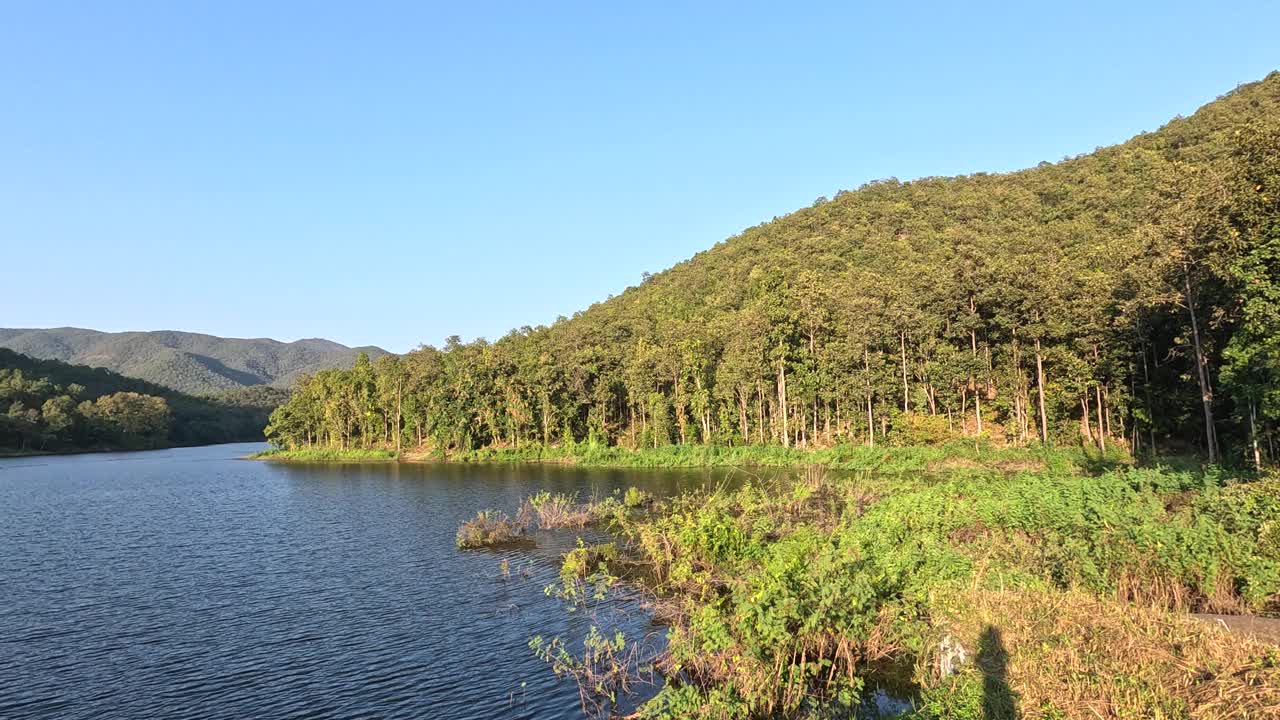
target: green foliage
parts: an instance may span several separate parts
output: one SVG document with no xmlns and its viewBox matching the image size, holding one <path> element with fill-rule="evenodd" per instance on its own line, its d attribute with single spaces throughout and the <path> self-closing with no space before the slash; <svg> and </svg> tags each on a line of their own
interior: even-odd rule
<svg viewBox="0 0 1280 720">
<path fill-rule="evenodd" d="M 618 579 L 610 570 L 610 563 L 615 563 L 619 558 L 618 547 L 612 543 L 587 545 L 579 537 L 577 547 L 564 555 L 560 572 L 560 586 L 551 585 L 545 589 L 547 594 L 568 602 L 574 607 L 584 605 L 589 600 L 603 600 L 609 589 L 615 585 Z"/>
<path fill-rule="evenodd" d="M 610 637 L 593 624 L 583 642 L 583 652 L 580 656 L 570 652 L 562 638 L 557 636 L 547 640 L 537 635 L 530 640 L 529 647 L 540 658 L 549 663 L 557 676 L 570 676 L 578 682 L 584 709 L 596 716 L 602 716 L 617 706 L 620 695 L 628 693 L 636 679 L 634 669 L 636 654 L 635 645 L 629 642 L 620 630 Z"/>
<path fill-rule="evenodd" d="M 625 492 L 623 499 L 624 506 L 629 509 L 636 509 L 646 505 L 652 502 L 653 498 L 651 494 L 633 486 L 629 486 Z"/>
<path fill-rule="evenodd" d="M 1016 716 L 999 718 L 984 710 L 984 683 L 981 674 L 972 668 L 967 668 L 934 687 L 926 689 L 917 703 L 915 709 L 901 716 L 901 720 L 1016 720 Z"/>
<path fill-rule="evenodd" d="M 1057 471 L 1094 469 L 1126 464 L 1132 461 L 1121 449 L 1112 447 L 1106 455 L 1077 448 L 1045 448 L 1037 446 L 996 448 L 984 443 L 963 441 L 931 446 L 887 446 L 839 445 L 828 448 L 806 449 L 755 445 L 735 447 L 688 445 L 671 445 L 655 448 L 632 450 L 620 447 L 589 447 L 581 444 L 571 449 L 534 445 L 517 448 L 483 449 L 447 454 L 449 459 L 460 462 L 575 464 L 585 466 L 647 468 L 708 467 L 820 467 L 844 470 L 861 470 L 888 473 L 946 471 L 971 469 L 1020 470 L 1041 468 Z"/>
<path fill-rule="evenodd" d="M 295 462 L 387 462 L 397 460 L 399 456 L 395 451 L 378 449 L 343 449 L 321 447 L 292 450 L 273 448 L 253 454 L 249 458 L 265 460 Z"/>
<path fill-rule="evenodd" d="M 291 394 L 289 390 L 265 385 L 257 385 L 233 389 L 204 396 L 222 405 L 230 407 L 272 410 L 288 401 Z"/>
<path fill-rule="evenodd" d="M 659 502 L 650 513 L 622 516 L 617 529 L 626 542 L 624 555 L 650 569 L 644 576 L 664 602 L 676 605 L 666 661 L 668 684 L 643 710 L 644 716 L 729 718 L 841 716 L 860 702 L 868 659 L 885 655 L 928 660 L 935 641 L 928 619 L 941 610 L 936 600 L 959 589 L 1079 592 L 1183 611 L 1262 611 L 1280 606 L 1280 565 L 1275 528 L 1280 522 L 1277 480 L 1247 481 L 1217 472 L 1123 468 L 1098 475 L 958 473 L 950 478 L 836 478 L 812 473 L 779 483 L 694 492 Z M 981 674 L 970 668 L 939 683 L 929 682 L 912 718 L 1016 717 L 1017 695 L 986 667 Z M 993 648 L 976 647 L 981 665 L 1005 650 L 995 639 Z M 572 576 L 585 572 L 583 558 L 573 557 Z"/>
<path fill-rule="evenodd" d="M 258 399 L 273 401 L 279 397 L 244 396 L 228 402 L 218 398 L 198 398 L 100 369 L 71 365 L 52 360 L 38 360 L 0 348 L 0 451 L 24 452 L 111 449 L 137 449 L 262 439 L 261 428 L 270 408 L 253 404 Z"/>
<path fill-rule="evenodd" d="M 85 400 L 77 406 L 76 411 L 84 421 L 87 434 L 101 440 L 114 440 L 127 446 L 135 444 L 147 447 L 158 447 L 166 440 L 171 416 L 164 398 L 127 392 L 101 396 L 95 401 Z"/>
<path fill-rule="evenodd" d="M 1014 173 L 876 182 L 750 229 L 618 295 L 547 327 L 521 328 L 494 342 L 451 339 L 441 348 L 425 347 L 402 358 L 404 413 L 370 390 L 382 373 L 321 371 L 305 379 L 272 423 L 272 438 L 286 446 L 309 444 L 369 447 L 404 441 L 463 459 L 574 459 L 601 464 L 643 462 L 614 450 L 656 450 L 643 463 L 720 464 L 719 450 L 764 446 L 790 450 L 967 443 L 1025 447 L 1043 444 L 1147 456 L 1201 451 L 1213 462 L 1274 462 L 1280 395 L 1275 355 L 1277 210 L 1276 157 L 1280 157 L 1280 74 L 1272 74 L 1160 129 L 1087 155 Z"/>
<path fill-rule="evenodd" d="M 953 430 L 945 416 L 929 415 L 912 414 L 902 418 L 900 422 L 895 423 L 890 439 L 897 446 L 936 446 L 954 442 L 958 439 L 958 433 Z"/>
</svg>

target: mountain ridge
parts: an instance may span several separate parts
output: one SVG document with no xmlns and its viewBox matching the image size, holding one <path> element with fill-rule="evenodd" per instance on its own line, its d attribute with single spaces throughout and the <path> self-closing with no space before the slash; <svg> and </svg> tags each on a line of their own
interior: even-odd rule
<svg viewBox="0 0 1280 720">
<path fill-rule="evenodd" d="M 366 352 L 372 360 L 389 353 L 376 346 L 349 347 L 324 338 L 307 338 L 289 342 L 266 338 L 230 338 L 200 333 L 171 330 L 110 332 L 68 326 L 56 328 L 0 328 L 0 346 L 32 357 L 105 368 L 129 377 L 145 380 L 189 394 L 207 394 L 260 385 L 288 387 L 301 375 L 325 369 L 351 366 L 359 352 Z"/>
</svg>

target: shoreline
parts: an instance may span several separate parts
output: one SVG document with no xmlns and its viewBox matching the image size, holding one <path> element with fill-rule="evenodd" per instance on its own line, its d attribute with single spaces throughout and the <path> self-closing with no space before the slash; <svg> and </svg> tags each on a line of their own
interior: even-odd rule
<svg viewBox="0 0 1280 720">
<path fill-rule="evenodd" d="M 97 454 L 139 452 L 201 447 L 211 447 L 219 445 L 266 442 L 262 439 L 254 439 L 246 440 L 240 439 L 220 442 L 204 443 L 183 443 L 167 444 L 156 447 L 138 448 L 116 447 L 82 448 L 59 450 L 31 450 L 19 452 L 0 451 L 0 459 L 70 456 L 89 454 Z"/>
<path fill-rule="evenodd" d="M 1151 707 L 1211 708 L 1214 696 L 1229 695 L 1252 713 L 1280 699 L 1274 656 L 1280 621 L 1266 614 L 1277 596 L 1264 529 L 1273 526 L 1276 477 L 1163 468 L 1104 471 L 1092 476 L 1051 471 L 1003 476 L 958 473 L 936 480 L 805 473 L 710 493 L 696 489 L 659 499 L 612 497 L 582 501 L 573 495 L 543 493 L 525 500 L 516 516 L 542 529 L 601 527 L 613 538 L 563 554 L 558 596 L 579 607 L 601 598 L 599 587 L 638 578 L 674 622 L 665 658 L 709 673 L 666 676 L 658 695 L 643 704 L 656 717 L 681 717 L 705 707 L 721 707 L 731 691 L 739 702 L 766 709 L 797 701 L 790 680 L 818 662 L 827 672 L 808 678 L 805 691 L 828 699 L 865 697 L 866 689 L 845 678 L 869 677 L 877 657 L 909 668 L 908 696 L 920 701 L 912 718 L 983 718 L 994 702 L 1000 717 L 1015 717 L 1016 706 L 1068 708 L 1110 703 L 1128 712 Z M 621 692 L 620 685 L 602 687 L 589 670 L 590 650 L 559 661 L 587 694 Z M 609 660 L 638 678 L 640 665 L 627 665 L 637 646 L 620 636 Z M 462 524 L 458 534 L 502 531 L 502 514 Z"/>
<path fill-rule="evenodd" d="M 729 447 L 690 445 L 631 450 L 623 448 L 583 445 L 567 448 L 560 446 L 513 448 L 489 448 L 458 452 L 440 453 L 421 450 L 355 449 L 344 450 L 323 448 L 272 449 L 250 455 L 244 459 L 297 463 L 535 464 L 596 468 L 659 469 L 726 468 L 815 468 L 892 473 L 992 472 L 1007 473 L 1048 471 L 1071 474 L 1085 474 L 1137 464 L 1127 454 L 1113 451 L 1104 456 L 1081 448 L 996 447 L 954 443 L 948 445 L 888 447 L 842 446 L 802 449 L 763 445 Z"/>
</svg>

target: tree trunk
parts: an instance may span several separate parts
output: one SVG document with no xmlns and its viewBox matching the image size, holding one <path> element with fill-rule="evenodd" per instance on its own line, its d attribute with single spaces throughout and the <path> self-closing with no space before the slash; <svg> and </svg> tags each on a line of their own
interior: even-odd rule
<svg viewBox="0 0 1280 720">
<path fill-rule="evenodd" d="M 1013 362 L 1013 367 L 1016 379 L 1015 384 L 1015 404 L 1019 443 L 1024 444 L 1027 439 L 1028 415 L 1025 376 L 1021 367 L 1020 345 L 1015 327 L 1013 334 L 1012 348 Z"/>
<path fill-rule="evenodd" d="M 1158 452 L 1154 427 L 1154 411 L 1151 392 L 1151 384 L 1148 367 L 1145 341 L 1141 346 L 1144 381 L 1144 390 L 1145 402 L 1148 414 L 1147 419 L 1149 438 L 1152 456 L 1157 458 Z"/>
<path fill-rule="evenodd" d="M 814 411 L 812 427 L 812 435 L 810 439 L 810 444 L 816 444 L 819 433 L 819 418 L 820 412 L 817 399 L 815 397 L 814 406 Z"/>
<path fill-rule="evenodd" d="M 868 441 L 869 446 L 874 447 L 875 439 L 872 393 L 869 366 L 869 356 L 868 351 L 864 347 L 864 368 L 866 380 L 866 386 Z"/>
<path fill-rule="evenodd" d="M 1112 407 L 1110 402 L 1108 385 L 1104 383 L 1101 387 L 1101 395 L 1102 393 L 1101 405 L 1103 409 L 1103 416 L 1105 423 L 1105 431 L 1108 437 L 1124 438 L 1125 434 L 1125 429 L 1123 415 L 1120 416 L 1120 429 L 1119 433 L 1113 433 L 1112 426 Z"/>
<path fill-rule="evenodd" d="M 1207 367 L 1199 332 L 1198 321 L 1194 308 L 1194 303 L 1188 270 L 1184 265 L 1184 285 L 1186 301 L 1192 327 L 1194 348 L 1196 356 L 1197 378 L 1200 390 L 1205 426 L 1207 452 L 1209 463 L 1214 465 L 1217 461 L 1217 450 L 1216 435 L 1212 407 L 1212 389 L 1209 382 Z"/>
<path fill-rule="evenodd" d="M 1104 411 L 1102 399 L 1101 387 L 1095 383 L 1095 392 L 1097 403 L 1097 412 L 1099 435 L 1099 445 L 1102 453 L 1106 454 L 1106 436 L 1107 432 L 1104 420 Z"/>
<path fill-rule="evenodd" d="M 762 383 L 757 378 L 758 419 L 757 430 L 758 440 L 760 444 L 764 444 L 764 407 Z"/>
<path fill-rule="evenodd" d="M 905 349 L 905 331 L 900 331 L 900 340 L 903 384 L 904 388 L 903 409 L 904 414 L 909 412 L 909 393 L 908 376 Z"/>
<path fill-rule="evenodd" d="M 841 424 L 844 423 L 844 418 L 841 418 L 840 411 L 840 398 L 836 397 L 836 435 L 841 434 Z"/>
<path fill-rule="evenodd" d="M 790 441 L 788 421 L 788 410 L 786 392 L 786 386 L 785 365 L 784 360 L 780 358 L 778 368 L 778 392 L 782 429 L 782 437 L 784 447 L 790 447 Z"/>
<path fill-rule="evenodd" d="M 397 454 L 401 451 L 402 437 L 401 427 L 403 418 L 402 413 L 403 382 L 398 380 L 397 385 L 397 399 L 395 425 L 396 444 L 396 450 Z"/>
<path fill-rule="evenodd" d="M 549 444 L 549 426 L 548 407 L 549 399 L 544 395 L 542 399 L 541 418 L 543 445 L 546 446 Z"/>
<path fill-rule="evenodd" d="M 975 407 L 976 429 L 977 434 L 981 435 L 983 431 L 981 397 L 981 391 L 975 378 L 970 378 L 975 391 Z M 976 330 L 971 330 L 971 348 L 972 356 L 975 360 L 977 356 L 976 349 Z M 976 308 L 972 297 L 970 297 L 970 307 L 971 313 L 975 312 Z"/>
<path fill-rule="evenodd" d="M 1037 385 L 1041 437 L 1042 443 L 1048 445 L 1049 441 L 1047 429 L 1047 416 L 1045 407 L 1044 376 L 1040 338 L 1038 336 L 1035 343 L 1036 351 Z"/>
<path fill-rule="evenodd" d="M 825 438 L 825 442 L 829 445 L 831 442 L 832 433 L 831 432 L 831 408 L 829 403 L 824 401 L 823 406 L 824 413 L 823 422 L 823 430 Z M 838 417 L 837 419 L 837 426 L 838 424 Z"/>
<path fill-rule="evenodd" d="M 1082 416 L 1081 417 L 1081 432 L 1088 440 L 1091 445 L 1094 441 L 1090 420 L 1089 394 L 1087 388 L 1081 397 Z"/>
<path fill-rule="evenodd" d="M 685 415 L 680 384 L 680 380 L 679 371 L 673 375 L 674 393 L 674 407 L 680 438 L 680 445 L 686 445 L 686 431 L 687 419 Z"/>
<path fill-rule="evenodd" d="M 1256 403 L 1251 396 L 1249 404 L 1250 436 L 1255 469 L 1261 470 L 1261 457 L 1258 440 L 1258 436 L 1256 424 Z"/>
</svg>

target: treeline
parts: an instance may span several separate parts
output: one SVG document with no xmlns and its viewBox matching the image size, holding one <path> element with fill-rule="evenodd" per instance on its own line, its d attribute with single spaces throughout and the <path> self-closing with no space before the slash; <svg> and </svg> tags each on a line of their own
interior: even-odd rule
<svg viewBox="0 0 1280 720">
<path fill-rule="evenodd" d="M 70 365 L 55 360 L 38 360 L 0 348 L 0 451 L 60 451 L 90 449 L 137 449 L 262 439 L 262 428 L 272 410 L 288 396 L 279 390 L 237 390 L 231 398 L 195 397 L 98 368 Z"/>
<path fill-rule="evenodd" d="M 933 443 L 966 436 L 1013 444 L 1123 444 L 1138 452 L 1201 451 L 1209 461 L 1274 462 L 1280 397 L 1280 74 L 1272 74 L 1158 130 L 1088 155 L 1009 174 L 876 182 L 747 231 L 607 301 L 549 327 L 522 328 L 495 342 L 448 340 L 443 348 L 424 347 L 401 358 L 361 359 L 351 371 L 324 371 L 300 380 L 290 401 L 273 415 L 267 436 L 282 445 L 397 446 L 406 443 L 451 449 L 588 442 L 638 448 L 680 444 L 770 444 L 809 447 L 846 443 Z"/>
<path fill-rule="evenodd" d="M 171 413 L 164 398 L 130 392 L 121 392 L 101 396 L 94 400 L 77 400 L 84 394 L 85 388 L 77 384 L 66 386 L 51 383 L 48 378 L 27 378 L 21 370 L 0 369 L 0 396 L 9 405 L 0 425 L 0 446 L 22 450 L 76 448 L 103 446 L 132 448 L 156 447 L 167 438 Z"/>
<path fill-rule="evenodd" d="M 292 393 L 288 390 L 267 385 L 252 385 L 199 396 L 226 407 L 252 409 L 250 410 L 274 409 L 287 401 Z"/>
</svg>

